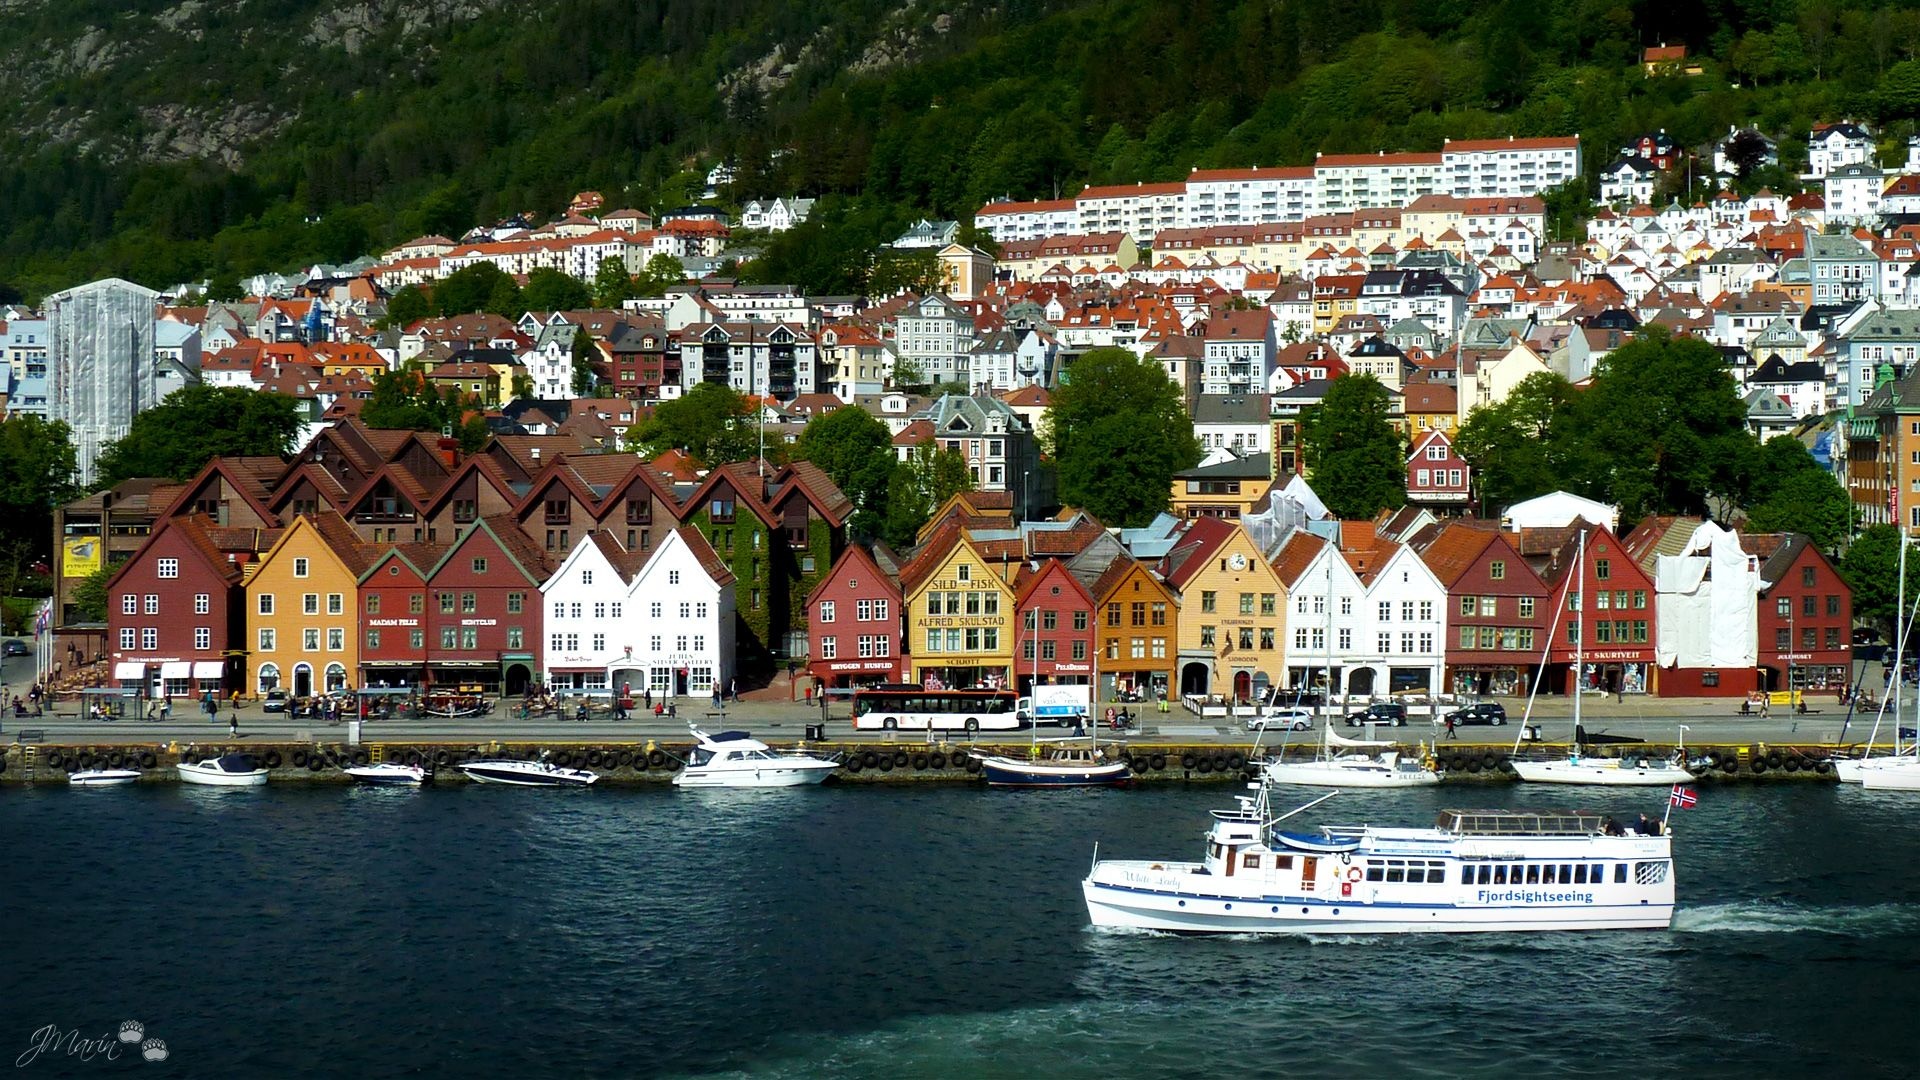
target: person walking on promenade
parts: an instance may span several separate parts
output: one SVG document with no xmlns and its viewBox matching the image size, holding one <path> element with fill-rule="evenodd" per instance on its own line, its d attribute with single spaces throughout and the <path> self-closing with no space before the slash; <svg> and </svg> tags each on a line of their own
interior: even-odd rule
<svg viewBox="0 0 1920 1080">
<path fill-rule="evenodd" d="M 239 737 L 237 711 L 230 712 L 229 723 L 229 732 L 230 738 L 235 738 Z"/>
<path fill-rule="evenodd" d="M 1451 740 L 1457 740 L 1456 721 L 1454 717 L 1450 715 L 1445 718 L 1446 739 Z"/>
</svg>

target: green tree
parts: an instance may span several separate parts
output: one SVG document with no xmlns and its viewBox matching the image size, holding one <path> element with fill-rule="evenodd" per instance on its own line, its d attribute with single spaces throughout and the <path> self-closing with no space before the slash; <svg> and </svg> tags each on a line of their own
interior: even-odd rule
<svg viewBox="0 0 1920 1080">
<path fill-rule="evenodd" d="M 69 599 L 74 609 L 74 621 L 81 624 L 104 623 L 107 618 L 107 583 L 126 561 L 126 557 L 104 561 L 101 566 L 75 585 Z"/>
<path fill-rule="evenodd" d="M 577 327 L 571 347 L 572 394 L 577 398 L 594 396 L 601 381 L 598 365 L 602 357 L 592 337 L 582 325 Z"/>
<path fill-rule="evenodd" d="M 304 423 L 300 403 L 291 397 L 236 387 L 214 387 L 198 384 L 175 390 L 158 405 L 135 416 L 126 435 L 103 448 L 96 462 L 97 481 L 104 487 L 132 477 L 165 477 L 177 480 L 189 479 L 215 456 L 283 456 L 290 453 Z"/>
<path fill-rule="evenodd" d="M 1751 448 L 1744 498 L 1748 530 L 1759 532 L 1801 532 L 1807 534 L 1817 547 L 1835 554 L 1852 534 L 1852 502 L 1846 491 L 1828 470 L 1821 467 L 1799 440 L 1782 434 Z"/>
<path fill-rule="evenodd" d="M 221 302 L 232 302 L 240 300 L 245 296 L 237 275 L 229 273 L 211 275 L 203 300 Z"/>
<path fill-rule="evenodd" d="M 76 453 L 67 423 L 21 413 L 0 422 L 0 539 L 32 556 L 51 557 L 53 508 L 76 498 Z"/>
<path fill-rule="evenodd" d="M 645 298 L 658 298 L 664 296 L 668 289 L 684 284 L 686 280 L 686 270 L 681 260 L 674 256 L 662 253 L 651 257 L 633 281 L 633 295 Z"/>
<path fill-rule="evenodd" d="M 477 262 L 455 271 L 439 281 L 433 291 L 433 296 L 442 317 L 484 312 L 501 315 L 508 318 L 517 318 L 524 310 L 519 300 L 519 289 L 513 278 L 492 263 Z"/>
<path fill-rule="evenodd" d="M 1472 467 L 1474 486 L 1483 513 L 1495 513 L 1514 503 L 1550 492 L 1563 485 L 1569 472 L 1572 385 L 1555 372 L 1540 372 L 1523 379 L 1501 403 L 1475 409 L 1453 439 L 1454 448 Z"/>
<path fill-rule="evenodd" d="M 1197 463 L 1202 453 L 1178 388 L 1168 379 L 1163 369 L 1125 348 L 1093 348 L 1071 362 L 1046 414 L 1045 425 L 1056 454 L 1060 496 L 1064 505 L 1081 507 L 1103 522 L 1122 527 L 1143 526 L 1170 504 L 1172 475 Z"/>
<path fill-rule="evenodd" d="M 891 473 L 887 490 L 883 532 L 889 544 L 903 550 L 914 546 L 919 529 L 926 524 L 934 510 L 955 494 L 972 490 L 974 486 L 963 453 L 939 447 L 930 441 L 917 446 Z"/>
<path fill-rule="evenodd" d="M 1301 411 L 1299 434 L 1302 462 L 1308 468 L 1311 484 L 1331 513 L 1343 519 L 1368 519 L 1382 509 L 1404 505 L 1406 469 L 1405 442 L 1391 423 L 1392 403 L 1388 391 L 1373 375 L 1361 374 L 1334 379 L 1321 403 Z"/>
<path fill-rule="evenodd" d="M 473 396 L 453 386 L 439 389 L 426 379 L 423 371 L 417 364 L 375 375 L 370 398 L 361 406 L 361 420 L 370 428 L 452 433 L 466 453 L 477 452 L 491 435 L 482 412 Z"/>
<path fill-rule="evenodd" d="M 1716 348 L 1698 337 L 1674 337 L 1663 327 L 1649 326 L 1600 362 L 1589 388 L 1573 402 L 1585 494 L 1619 505 L 1623 521 L 1636 521 L 1650 513 L 1707 515 L 1710 497 L 1736 502 L 1745 484 L 1754 444 L 1746 428 L 1746 410 Z"/>
<path fill-rule="evenodd" d="M 593 302 L 596 307 L 607 309 L 619 309 L 624 301 L 635 296 L 635 283 L 633 277 L 627 273 L 624 262 L 620 258 L 608 257 L 602 259 L 597 266 L 593 286 Z"/>
<path fill-rule="evenodd" d="M 890 383 L 894 387 L 911 391 L 926 390 L 930 385 L 922 367 L 916 359 L 904 356 L 897 356 L 892 367 Z"/>
<path fill-rule="evenodd" d="M 792 458 L 814 462 L 838 485 L 856 507 L 850 525 L 854 533 L 863 537 L 877 537 L 884 531 L 889 488 L 896 469 L 891 432 L 885 424 L 861 408 L 847 406 L 809 419 L 794 447 Z"/>
<path fill-rule="evenodd" d="M 1837 565 L 1837 570 L 1852 592 L 1853 610 L 1856 618 L 1871 620 L 1882 629 L 1884 637 L 1891 641 L 1899 603 L 1898 556 L 1901 540 L 1899 528 L 1883 524 L 1868 527 L 1855 537 Z"/>
<path fill-rule="evenodd" d="M 528 282 L 520 294 L 520 304 L 527 310 L 549 312 L 583 310 L 593 305 L 593 295 L 587 284 L 561 271 L 547 267 L 539 267 L 528 273 Z"/>
<path fill-rule="evenodd" d="M 404 328 L 435 314 L 434 301 L 425 290 L 415 285 L 407 285 L 395 292 L 388 300 L 386 320 L 388 327 Z"/>
<path fill-rule="evenodd" d="M 682 396 L 659 404 L 648 419 L 628 430 L 626 448 L 651 457 L 675 448 L 683 450 L 703 466 L 754 459 L 759 439 L 753 423 L 753 407 L 747 398 L 725 384 L 703 382 L 696 384 Z"/>
</svg>

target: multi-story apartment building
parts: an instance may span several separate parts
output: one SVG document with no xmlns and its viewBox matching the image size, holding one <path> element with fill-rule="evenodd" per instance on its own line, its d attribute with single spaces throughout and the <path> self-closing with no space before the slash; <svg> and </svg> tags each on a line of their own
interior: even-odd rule
<svg viewBox="0 0 1920 1080">
<path fill-rule="evenodd" d="M 934 293 L 910 305 L 896 316 L 893 345 L 899 361 L 918 369 L 924 381 L 931 384 L 953 381 L 965 383 L 971 379 L 969 357 L 973 347 L 975 322 L 972 314 L 945 296 Z"/>
</svg>

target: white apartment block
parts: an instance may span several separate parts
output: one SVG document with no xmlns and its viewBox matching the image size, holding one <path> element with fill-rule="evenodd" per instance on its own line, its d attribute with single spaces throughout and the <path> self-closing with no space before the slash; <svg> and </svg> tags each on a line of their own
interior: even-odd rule
<svg viewBox="0 0 1920 1080">
<path fill-rule="evenodd" d="M 1441 194 L 1463 199 L 1494 199 L 1532 196 L 1579 176 L 1581 161 L 1578 137 L 1509 139 L 1500 140 L 1450 140 L 1440 153 L 1320 154 L 1312 167 L 1194 170 L 1184 182 L 1088 187 L 1072 200 L 990 203 L 975 214 L 976 225 L 1000 242 L 1033 240 L 1063 233 L 1125 232 L 1143 242 L 1162 230 L 1288 222 L 1368 208 L 1400 209 L 1424 195 Z"/>
</svg>

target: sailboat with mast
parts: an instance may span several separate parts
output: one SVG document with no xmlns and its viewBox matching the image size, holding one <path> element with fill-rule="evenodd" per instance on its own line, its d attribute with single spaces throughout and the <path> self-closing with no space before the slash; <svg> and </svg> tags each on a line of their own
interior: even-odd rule
<svg viewBox="0 0 1920 1080">
<path fill-rule="evenodd" d="M 1903 531 L 1898 558 L 1894 663 L 1863 757 L 1835 760 L 1836 777 L 1843 783 L 1855 783 L 1872 790 L 1920 790 L 1920 739 L 1902 749 L 1900 742 L 1901 722 L 1904 693 L 1904 643 L 1912 628 L 1915 614 L 1920 612 L 1920 598 L 1910 610 L 1904 599 L 1906 564 L 1909 545 Z M 1894 748 L 1891 756 L 1871 757 L 1871 749 L 1890 700 L 1893 707 Z"/>
<path fill-rule="evenodd" d="M 1584 612 L 1586 523 L 1577 521 L 1577 547 L 1573 578 L 1562 594 L 1562 605 L 1571 604 L 1575 613 L 1573 680 L 1573 746 L 1565 759 L 1527 761 L 1519 759 L 1520 739 L 1529 727 L 1523 718 L 1514 746 L 1515 757 L 1508 763 L 1522 781 L 1578 785 L 1630 786 L 1656 786 L 1690 783 L 1693 775 L 1683 767 L 1684 746 L 1673 760 L 1653 760 L 1636 754 L 1616 758 L 1590 757 L 1581 752 L 1583 687 L 1579 685 L 1584 669 Z M 1537 678 L 1528 703 L 1528 717 L 1541 680 Z"/>
</svg>

